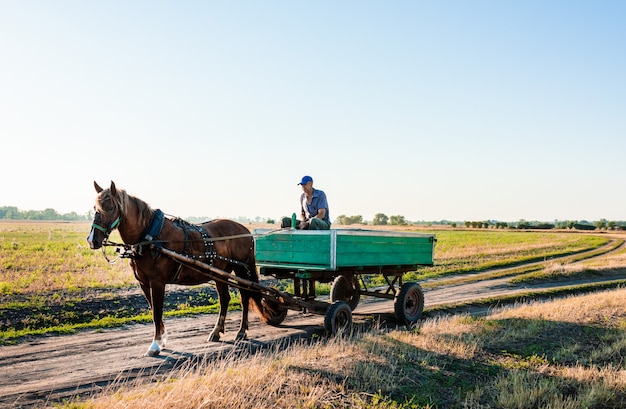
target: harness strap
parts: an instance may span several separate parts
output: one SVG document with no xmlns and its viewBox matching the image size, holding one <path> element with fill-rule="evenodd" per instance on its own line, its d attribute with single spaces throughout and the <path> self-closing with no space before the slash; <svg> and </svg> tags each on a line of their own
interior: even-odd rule
<svg viewBox="0 0 626 409">
<path fill-rule="evenodd" d="M 182 229 L 185 235 L 184 246 L 184 251 L 183 255 L 191 259 L 198 260 L 205 260 L 208 265 L 213 266 L 215 258 L 217 259 L 244 267 L 249 275 L 251 274 L 247 263 L 243 262 L 219 255 L 217 253 L 214 242 L 221 240 L 227 240 L 245 237 L 254 237 L 250 234 L 246 234 L 223 237 L 212 238 L 202 226 L 189 223 L 182 219 L 178 218 L 174 220 L 175 226 Z M 200 240 L 204 243 L 204 254 L 197 254 L 199 255 L 190 254 L 189 245 L 191 241 L 198 241 Z M 200 239 L 189 239 L 188 231 L 194 230 L 202 235 Z"/>
<path fill-rule="evenodd" d="M 164 224 L 164 218 L 165 220 L 164 214 L 160 209 L 156 209 L 151 219 L 150 223 L 147 227 L 142 234 L 142 237 L 149 241 L 157 239 L 161 232 Z"/>
<path fill-rule="evenodd" d="M 188 257 L 194 259 L 207 259 L 212 266 L 213 261 L 217 254 L 213 240 L 206 230 L 201 226 L 189 223 L 181 219 L 177 219 L 173 221 L 175 225 L 183 230 L 185 238 L 184 243 L 184 254 Z M 193 255 L 189 250 L 189 245 L 191 241 L 198 241 L 200 240 L 204 243 L 204 255 Z M 200 234 L 201 239 L 190 240 L 189 237 L 189 231 L 194 231 Z"/>
<path fill-rule="evenodd" d="M 165 219 L 164 214 L 160 209 L 156 209 L 152 217 L 150 222 L 140 236 L 146 240 L 145 245 L 152 244 L 154 245 L 151 252 L 154 259 L 159 258 L 160 252 L 156 248 L 162 248 L 163 243 L 157 240 L 163 228 Z M 140 245 L 133 246 L 137 255 L 143 255 L 144 244 Z"/>
</svg>

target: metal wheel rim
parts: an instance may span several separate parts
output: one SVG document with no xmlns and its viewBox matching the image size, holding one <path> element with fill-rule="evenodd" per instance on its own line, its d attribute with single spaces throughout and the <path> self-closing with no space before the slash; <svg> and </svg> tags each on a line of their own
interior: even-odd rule
<svg viewBox="0 0 626 409">
<path fill-rule="evenodd" d="M 418 291 L 412 291 L 407 294 L 406 300 L 404 304 L 404 308 L 407 315 L 411 317 L 415 316 L 419 313 L 420 307 L 419 309 L 420 301 L 420 296 Z"/>
<path fill-rule="evenodd" d="M 348 312 L 344 311 L 340 311 L 335 318 L 335 322 L 334 323 L 336 327 L 338 330 L 346 327 L 347 323 L 351 320 L 349 320 Z"/>
</svg>

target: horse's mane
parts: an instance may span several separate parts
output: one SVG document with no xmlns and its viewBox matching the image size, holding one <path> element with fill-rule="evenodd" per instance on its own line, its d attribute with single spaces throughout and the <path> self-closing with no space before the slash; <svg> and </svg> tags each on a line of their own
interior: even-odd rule
<svg viewBox="0 0 626 409">
<path fill-rule="evenodd" d="M 116 189 L 116 196 L 114 196 L 110 189 L 104 189 L 101 193 L 96 205 L 98 211 L 103 211 L 101 204 L 102 203 L 108 200 L 112 201 L 120 211 L 122 215 L 126 215 L 126 212 L 130 207 L 133 203 L 137 209 L 138 219 L 138 224 L 147 224 L 150 222 L 153 212 L 152 208 L 144 201 L 127 193 L 124 189 Z"/>
</svg>

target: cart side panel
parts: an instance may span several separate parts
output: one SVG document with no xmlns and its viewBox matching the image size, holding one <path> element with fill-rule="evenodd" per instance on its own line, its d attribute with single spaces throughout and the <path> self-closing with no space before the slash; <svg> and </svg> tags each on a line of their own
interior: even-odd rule
<svg viewBox="0 0 626 409">
<path fill-rule="evenodd" d="M 254 231 L 258 236 L 256 240 L 256 251 L 257 265 L 264 267 L 272 267 L 302 270 L 315 270 L 336 271 L 341 268 L 354 268 L 358 269 L 367 267 L 432 265 L 434 248 L 436 240 L 434 234 L 425 234 L 402 232 L 338 229 L 332 229 L 328 231 L 310 231 L 294 230 L 272 231 Z"/>
<path fill-rule="evenodd" d="M 405 265 L 433 265 L 434 235 L 408 235 L 376 234 L 355 234 L 338 234 L 337 239 L 337 245 L 336 262 L 338 267 L 351 266 L 382 266 Z"/>
<path fill-rule="evenodd" d="M 256 242 L 256 256 L 257 264 L 261 266 L 265 265 L 282 266 L 293 268 L 304 269 L 308 268 L 315 269 L 334 269 L 334 234 L 328 231 L 322 232 L 287 231 L 258 236 Z"/>
</svg>

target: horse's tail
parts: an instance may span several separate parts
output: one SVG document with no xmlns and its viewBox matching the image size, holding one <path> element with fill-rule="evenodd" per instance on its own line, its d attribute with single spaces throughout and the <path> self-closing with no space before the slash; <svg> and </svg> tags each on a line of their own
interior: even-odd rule
<svg viewBox="0 0 626 409">
<path fill-rule="evenodd" d="M 264 323 L 269 323 L 273 317 L 280 313 L 274 306 L 266 302 L 261 293 L 254 291 L 249 291 L 249 307 L 253 309 Z M 256 269 L 256 264 L 254 258 L 247 260 L 248 267 L 247 270 L 247 278 L 252 281 L 258 283 L 259 281 L 259 276 Z"/>
<path fill-rule="evenodd" d="M 265 306 L 265 303 L 263 302 L 263 298 L 260 293 L 255 292 L 250 298 L 250 307 L 255 310 L 263 322 L 267 324 L 271 316 L 270 313 Z"/>
<path fill-rule="evenodd" d="M 280 312 L 277 308 L 278 304 L 266 302 L 260 293 L 255 292 L 251 296 L 250 301 L 250 305 L 257 313 L 262 321 L 267 324 L 271 322 L 274 317 L 279 316 Z"/>
<path fill-rule="evenodd" d="M 250 293 L 249 306 L 257 313 L 260 318 L 264 323 L 274 325 L 272 324 L 281 313 L 280 305 L 275 302 L 269 302 L 264 298 L 260 292 L 252 291 Z M 254 268 L 254 277 L 251 277 L 253 281 L 257 282 L 259 281 L 258 276 L 256 273 L 256 268 Z"/>
</svg>

